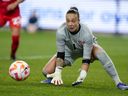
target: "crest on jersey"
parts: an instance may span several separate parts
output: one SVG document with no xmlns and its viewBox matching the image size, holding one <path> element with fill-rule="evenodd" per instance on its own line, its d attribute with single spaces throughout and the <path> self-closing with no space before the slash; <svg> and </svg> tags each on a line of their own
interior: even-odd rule
<svg viewBox="0 0 128 96">
<path fill-rule="evenodd" d="M 81 40 L 78 41 L 80 45 L 86 44 L 85 43 L 85 41 L 79 41 Z"/>
</svg>

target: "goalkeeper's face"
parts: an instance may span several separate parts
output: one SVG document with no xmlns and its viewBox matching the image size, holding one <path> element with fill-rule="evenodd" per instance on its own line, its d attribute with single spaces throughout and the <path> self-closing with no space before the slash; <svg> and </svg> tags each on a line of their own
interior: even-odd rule
<svg viewBox="0 0 128 96">
<path fill-rule="evenodd" d="M 73 13 L 70 13 L 66 15 L 66 23 L 67 27 L 70 32 L 74 32 L 78 31 L 79 27 L 79 20 L 78 15 Z"/>
</svg>

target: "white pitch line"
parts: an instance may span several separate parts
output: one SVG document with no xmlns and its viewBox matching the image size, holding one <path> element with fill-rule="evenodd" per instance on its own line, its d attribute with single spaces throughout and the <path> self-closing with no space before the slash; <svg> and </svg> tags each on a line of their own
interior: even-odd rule
<svg viewBox="0 0 128 96">
<path fill-rule="evenodd" d="M 27 59 L 31 60 L 36 59 L 44 59 L 49 58 L 53 55 L 46 55 L 44 56 L 19 56 L 18 55 L 17 60 L 20 59 Z M 0 60 L 10 60 L 10 58 L 8 57 L 0 57 Z"/>
</svg>

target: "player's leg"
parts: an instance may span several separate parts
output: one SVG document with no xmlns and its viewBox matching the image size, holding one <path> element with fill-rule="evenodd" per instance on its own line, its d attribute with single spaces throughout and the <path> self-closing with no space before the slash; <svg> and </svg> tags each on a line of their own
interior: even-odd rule
<svg viewBox="0 0 128 96">
<path fill-rule="evenodd" d="M 119 89 L 123 90 L 128 89 L 128 86 L 124 86 L 126 85 L 122 83 L 120 79 L 116 69 L 111 59 L 108 55 L 104 50 L 104 49 L 99 46 L 100 45 L 94 44 L 93 51 L 94 58 L 95 56 L 101 63 L 104 67 L 104 68 L 107 72 L 112 78 Z"/>
<path fill-rule="evenodd" d="M 46 74 L 51 74 L 55 72 L 56 64 L 56 53 L 48 62 L 44 67 L 43 66 L 42 72 L 45 77 L 48 75 Z M 63 67 L 67 66 L 71 66 L 71 62 L 73 62 L 72 58 L 70 58 L 70 54 L 68 54 L 64 53 L 66 54 Z M 45 80 L 41 81 L 41 83 L 49 83 L 50 85 L 52 78 L 48 78 Z"/>
<path fill-rule="evenodd" d="M 114 65 L 112 61 L 105 51 L 104 52 L 103 47 L 102 49 L 99 45 L 95 44 L 93 50 L 94 55 L 101 63 L 104 67 L 105 69 L 113 79 L 117 85 L 120 81 L 121 82 L 121 80 L 119 78 L 118 74 Z"/>
<path fill-rule="evenodd" d="M 20 39 L 20 35 L 21 23 L 21 17 L 14 17 L 16 18 L 12 18 L 9 22 L 10 22 L 10 26 L 12 33 L 12 38 L 11 51 L 10 58 L 14 60 L 16 59 L 16 52 L 18 48 Z"/>
<path fill-rule="evenodd" d="M 48 74 L 54 73 L 56 65 L 56 53 L 48 62 L 44 67 L 43 66 L 42 73 L 46 76 Z"/>
<path fill-rule="evenodd" d="M 53 78 L 48 78 L 46 77 L 48 73 L 49 74 L 54 73 L 56 65 L 56 53 L 48 62 L 43 68 L 42 71 L 43 75 L 47 78 L 46 80 L 42 80 L 41 83 L 46 83 L 50 84 L 52 79 Z"/>
<path fill-rule="evenodd" d="M 1 16 L 0 14 L 0 28 L 4 26 L 5 25 L 7 21 L 4 17 L 5 16 Z"/>
</svg>

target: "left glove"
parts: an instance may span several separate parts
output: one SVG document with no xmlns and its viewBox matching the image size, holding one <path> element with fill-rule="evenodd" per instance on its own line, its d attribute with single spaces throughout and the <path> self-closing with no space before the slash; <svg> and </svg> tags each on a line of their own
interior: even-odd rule
<svg viewBox="0 0 128 96">
<path fill-rule="evenodd" d="M 85 70 L 81 70 L 80 74 L 76 81 L 72 83 L 72 86 L 75 86 L 81 84 L 84 80 L 87 74 Z"/>
<path fill-rule="evenodd" d="M 73 85 L 71 86 L 75 86 L 80 84 L 85 80 L 79 76 L 77 80 L 71 84 Z"/>
</svg>

